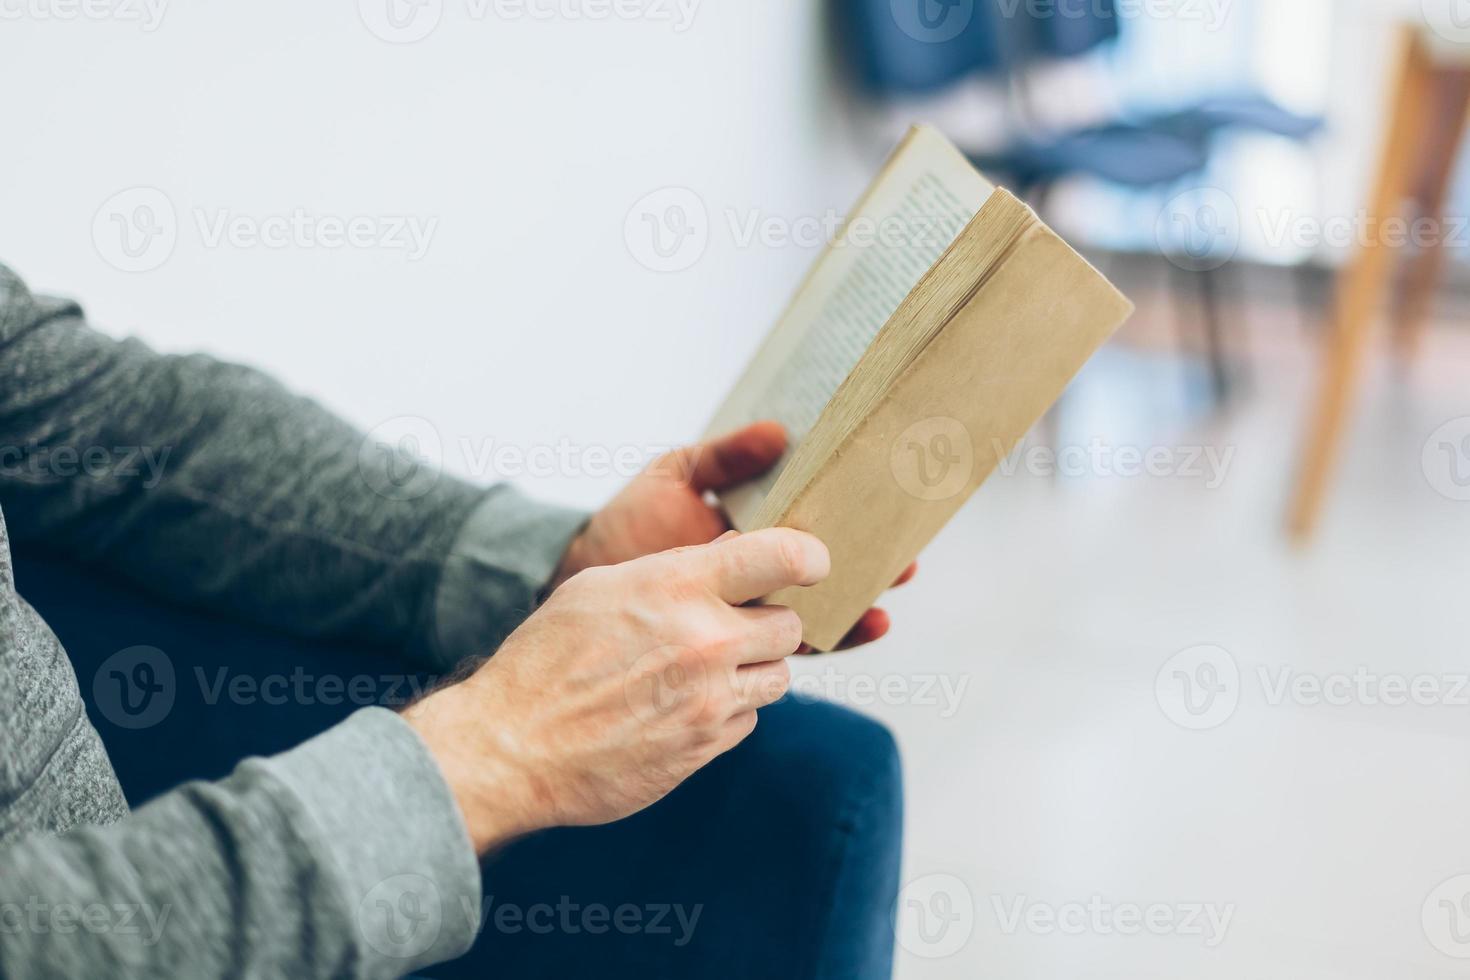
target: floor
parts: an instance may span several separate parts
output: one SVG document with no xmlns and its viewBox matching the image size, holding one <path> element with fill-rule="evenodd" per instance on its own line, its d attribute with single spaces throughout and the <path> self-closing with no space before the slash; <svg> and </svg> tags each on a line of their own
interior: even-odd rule
<svg viewBox="0 0 1470 980">
<path fill-rule="evenodd" d="M 803 663 L 797 683 L 883 718 L 897 733 L 907 764 L 906 888 L 899 902 L 899 978 L 1159 978 L 1289 980 L 1464 977 L 1469 966 L 1470 815 L 1470 510 L 1451 471 L 1441 425 L 1470 414 L 1470 336 L 1439 328 L 1411 367 L 1379 352 L 1321 536 L 1309 550 L 1292 549 L 1280 533 L 1305 398 L 1312 390 L 1315 319 L 1279 275 L 1256 282 L 1239 273 L 1226 317 L 1243 376 L 1224 411 L 1215 409 L 1168 294 L 1142 282 L 1139 319 L 1075 384 L 1053 428 L 1055 446 L 1075 448 L 1060 475 L 1036 452 L 990 481 L 922 558 L 920 579 L 886 602 L 897 623 L 890 639 L 867 651 Z M 1089 447 L 1155 449 L 1153 475 L 1141 475 Z"/>
</svg>

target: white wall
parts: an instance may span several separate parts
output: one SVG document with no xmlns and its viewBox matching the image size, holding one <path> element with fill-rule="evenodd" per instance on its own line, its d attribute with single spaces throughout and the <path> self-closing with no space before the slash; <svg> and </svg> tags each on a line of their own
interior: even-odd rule
<svg viewBox="0 0 1470 980">
<path fill-rule="evenodd" d="M 0 256 L 38 288 L 76 296 L 100 326 L 172 349 L 201 349 L 264 366 L 368 428 L 401 413 L 426 417 L 442 435 L 447 466 L 464 469 L 460 440 L 469 439 L 472 458 L 488 445 L 649 447 L 694 437 L 810 261 L 810 248 L 739 246 L 724 212 L 797 218 L 845 207 L 860 189 L 868 164 L 852 162 L 847 136 L 828 105 L 817 4 L 811 0 L 682 0 L 693 18 L 670 21 L 505 18 L 476 0 L 444 0 L 438 26 L 418 43 L 387 44 L 365 26 L 390 0 L 210 4 L 167 1 L 155 30 L 122 17 L 143 7 L 121 0 L 109 18 L 58 19 L 68 0 L 6 0 L 0 34 L 0 89 L 7 93 L 0 205 Z M 401 249 L 208 245 L 202 229 L 226 212 L 256 220 L 299 210 L 316 217 L 401 216 L 438 221 L 425 257 L 412 262 Z M 660 275 L 639 264 L 624 237 L 625 215 L 642 196 L 671 184 L 696 190 L 712 217 L 709 250 L 691 269 Z M 139 186 L 163 190 L 177 215 L 177 245 L 160 267 L 135 273 L 113 268 L 93 241 L 94 215 L 115 193 Z M 620 480 L 585 480 L 564 472 L 526 484 L 564 500 L 594 504 Z M 102 215 L 103 247 L 116 251 L 118 230 Z"/>
</svg>

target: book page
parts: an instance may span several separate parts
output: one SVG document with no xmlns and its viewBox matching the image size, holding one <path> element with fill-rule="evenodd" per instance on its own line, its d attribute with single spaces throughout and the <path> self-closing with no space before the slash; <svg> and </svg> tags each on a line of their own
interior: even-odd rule
<svg viewBox="0 0 1470 980">
<path fill-rule="evenodd" d="M 807 435 L 834 394 L 899 305 L 967 225 L 994 189 L 942 135 L 926 127 L 915 127 L 848 219 L 836 242 L 827 249 L 708 429 L 713 436 L 761 419 L 775 419 L 785 425 L 790 440 L 786 460 Z M 722 496 L 722 502 L 737 527 L 746 526 L 781 473 L 780 464 L 758 482 Z"/>
</svg>

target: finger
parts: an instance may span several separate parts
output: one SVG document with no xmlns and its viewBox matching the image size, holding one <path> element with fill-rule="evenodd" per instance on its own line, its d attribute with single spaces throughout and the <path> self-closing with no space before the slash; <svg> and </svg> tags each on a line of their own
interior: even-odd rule
<svg viewBox="0 0 1470 980">
<path fill-rule="evenodd" d="M 894 582 L 892 587 L 902 586 L 913 579 L 917 573 L 918 567 L 917 562 L 913 562 L 904 570 Z"/>
<path fill-rule="evenodd" d="M 731 653 L 731 662 L 740 665 L 775 661 L 793 655 L 801 644 L 802 624 L 799 616 L 787 606 L 744 606 L 731 610 L 740 620 L 744 640 Z"/>
<path fill-rule="evenodd" d="M 738 712 L 757 709 L 777 702 L 788 692 L 790 685 L 790 669 L 788 663 L 784 660 L 770 663 L 752 664 L 740 667 L 735 678 L 734 691 Z"/>
<path fill-rule="evenodd" d="M 748 481 L 764 473 L 779 460 L 786 450 L 787 441 L 784 429 L 779 423 L 766 421 L 757 423 L 702 444 L 678 450 L 671 454 L 670 463 L 675 473 L 698 491 L 726 489 Z"/>
<path fill-rule="evenodd" d="M 847 650 L 873 642 L 887 634 L 891 626 L 891 619 L 883 609 L 874 608 L 868 610 L 838 645 L 837 650 Z"/>
<path fill-rule="evenodd" d="M 788 528 L 769 528 L 740 535 L 694 550 L 687 557 L 701 564 L 700 574 L 706 576 L 710 589 L 731 605 L 740 605 L 790 586 L 811 586 L 823 580 L 830 573 L 830 556 L 825 545 L 814 535 Z"/>
<path fill-rule="evenodd" d="M 735 715 L 725 723 L 720 744 L 721 751 L 727 751 L 740 743 L 752 733 L 757 725 L 757 713 L 752 709 Z"/>
</svg>

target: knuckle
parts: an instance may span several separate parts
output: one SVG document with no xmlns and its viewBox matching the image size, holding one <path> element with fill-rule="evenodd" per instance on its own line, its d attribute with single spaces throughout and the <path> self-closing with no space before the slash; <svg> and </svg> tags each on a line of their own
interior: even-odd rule
<svg viewBox="0 0 1470 980">
<path fill-rule="evenodd" d="M 733 731 L 732 745 L 741 743 L 756 729 L 758 721 L 758 714 L 754 711 L 750 711 L 743 716 Z"/>
<path fill-rule="evenodd" d="M 683 672 L 684 676 L 698 676 L 703 670 L 703 660 L 698 650 L 681 644 L 676 644 L 671 648 L 669 659 L 671 666 Z"/>
<path fill-rule="evenodd" d="M 696 728 L 702 730 L 717 730 L 729 715 L 729 706 L 725 695 L 712 692 L 696 713 L 692 723 Z"/>
<path fill-rule="evenodd" d="M 794 649 L 801 644 L 804 628 L 800 615 L 788 607 L 781 607 L 779 611 L 773 618 L 773 625 L 774 641 L 781 649 L 789 651 Z"/>
<path fill-rule="evenodd" d="M 703 662 L 712 669 L 716 669 L 728 660 L 738 645 L 741 633 L 726 623 L 704 621 L 690 625 L 687 632 L 688 645 L 697 650 Z"/>
<path fill-rule="evenodd" d="M 782 533 L 775 540 L 776 556 L 784 577 L 794 580 L 803 579 L 806 563 L 805 550 L 796 535 L 792 533 Z"/>
<path fill-rule="evenodd" d="M 693 573 L 685 562 L 678 560 L 677 556 L 670 556 L 671 560 L 660 563 L 657 572 L 657 587 L 662 595 L 673 602 L 682 604 L 695 600 L 704 590 L 704 582 Z"/>
<path fill-rule="evenodd" d="M 782 660 L 778 666 L 771 669 L 764 692 L 766 703 L 772 703 L 784 697 L 790 689 L 792 678 L 789 664 Z"/>
</svg>

